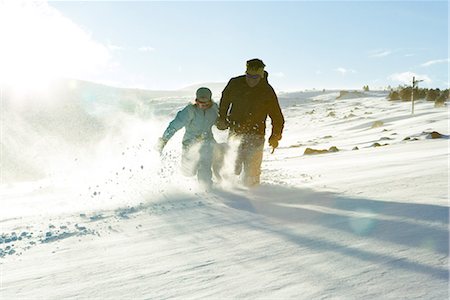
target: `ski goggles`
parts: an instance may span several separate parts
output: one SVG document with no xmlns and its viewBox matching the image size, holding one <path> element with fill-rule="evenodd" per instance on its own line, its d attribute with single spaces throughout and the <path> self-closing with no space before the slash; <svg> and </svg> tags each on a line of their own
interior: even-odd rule
<svg viewBox="0 0 450 300">
<path fill-rule="evenodd" d="M 246 73 L 246 77 L 250 79 L 258 79 L 262 77 L 258 74 L 253 75 L 251 74 Z"/>
<path fill-rule="evenodd" d="M 246 71 L 246 77 L 252 79 L 256 79 L 265 77 L 264 76 L 264 68 L 253 69 L 247 68 Z"/>
</svg>

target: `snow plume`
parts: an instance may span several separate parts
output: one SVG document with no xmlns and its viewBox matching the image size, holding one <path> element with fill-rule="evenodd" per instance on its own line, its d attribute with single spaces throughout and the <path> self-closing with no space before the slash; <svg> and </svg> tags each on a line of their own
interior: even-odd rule
<svg viewBox="0 0 450 300">
<path fill-rule="evenodd" d="M 3 116 L 2 120 L 3 132 L 1 143 L 2 153 L 2 187 L 20 190 L 29 182 L 40 183 L 34 188 L 51 191 L 53 195 L 58 195 L 57 190 L 71 190 L 64 196 L 67 200 L 63 206 L 70 210 L 79 208 L 86 204 L 91 210 L 141 201 L 147 193 L 155 193 L 177 181 L 181 143 L 170 147 L 162 162 L 159 154 L 153 149 L 156 141 L 163 131 L 170 113 L 186 104 L 186 99 L 181 98 L 159 101 L 159 106 L 152 101 L 149 95 L 138 91 L 112 88 L 85 82 L 71 81 L 60 81 L 45 93 L 24 94 L 11 87 L 3 89 Z M 44 211 L 59 209 L 47 198 L 47 204 L 54 207 L 43 206 Z M 177 183 L 176 190 L 185 186 Z M 16 213 L 27 214 L 23 210 Z"/>
<path fill-rule="evenodd" d="M 222 146 L 224 156 L 223 157 L 223 165 L 220 173 L 223 179 L 221 183 L 222 187 L 229 187 L 236 184 L 238 178 L 235 174 L 235 163 L 237 156 L 239 146 L 241 141 L 240 138 L 235 136 L 230 138 L 227 142 L 227 144 L 222 144 L 218 146 Z"/>
</svg>

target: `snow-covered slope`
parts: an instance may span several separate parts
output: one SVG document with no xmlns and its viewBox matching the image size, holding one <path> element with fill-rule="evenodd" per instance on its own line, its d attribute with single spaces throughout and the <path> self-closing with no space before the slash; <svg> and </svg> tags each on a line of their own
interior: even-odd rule
<svg viewBox="0 0 450 300">
<path fill-rule="evenodd" d="M 335 99 L 340 93 L 318 92 L 282 94 L 280 100 L 286 119 L 285 131 L 279 148 L 272 154 L 266 149 L 263 164 L 263 185 L 247 190 L 232 178 L 208 193 L 201 190 L 193 179 L 181 176 L 178 171 L 181 132 L 171 140 L 162 158 L 152 148 L 168 122 L 192 97 L 146 97 L 139 95 L 114 96 L 108 88 L 96 91 L 89 101 L 82 100 L 86 90 L 79 86 L 77 90 L 62 88 L 57 97 L 53 94 L 44 98 L 53 100 L 32 105 L 18 96 L 9 99 L 4 130 L 2 167 L 9 164 L 1 189 L 0 214 L 0 295 L 2 299 L 51 299 L 74 298 L 90 299 L 233 298 L 309 299 L 326 298 L 353 299 L 448 299 L 448 137 L 431 139 L 433 130 L 448 135 L 448 108 L 434 108 L 432 103 L 418 100 L 412 117 L 409 103 L 387 101 L 383 93 L 365 94 L 363 98 Z M 339 151 L 320 154 L 305 154 L 306 149 L 327 150 L 335 146 Z M 226 133 L 215 131 L 218 141 L 226 142 Z M 35 114 L 22 114 L 30 107 L 34 107 Z M 27 161 L 26 169 L 20 161 Z"/>
</svg>

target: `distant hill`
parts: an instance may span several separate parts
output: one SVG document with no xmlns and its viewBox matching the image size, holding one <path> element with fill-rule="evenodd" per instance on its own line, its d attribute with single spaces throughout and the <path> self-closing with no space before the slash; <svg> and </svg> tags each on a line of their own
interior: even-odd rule
<svg viewBox="0 0 450 300">
<path fill-rule="evenodd" d="M 183 97 L 195 95 L 196 90 L 201 87 L 208 87 L 213 93 L 213 95 L 220 95 L 222 91 L 225 87 L 227 83 L 225 82 L 212 82 L 200 83 L 191 85 L 175 90 L 152 90 L 136 88 L 122 88 L 86 81 L 78 80 L 74 80 L 77 84 L 77 85 L 86 89 L 104 90 L 104 89 L 120 91 L 121 94 L 138 94 L 143 97 L 148 98 L 171 97 L 175 97 L 179 96 Z"/>
<path fill-rule="evenodd" d="M 208 83 L 202 83 L 190 85 L 178 90 L 184 92 L 195 93 L 196 90 L 201 87 L 206 87 L 210 89 L 212 91 L 213 95 L 220 95 L 227 83 L 225 82 L 210 82 Z"/>
<path fill-rule="evenodd" d="M 111 91 L 114 90 L 120 94 L 125 95 L 135 94 L 145 98 L 174 97 L 179 96 L 187 96 L 191 95 L 190 90 L 186 89 L 172 90 L 151 90 L 136 88 L 122 88 L 86 81 L 79 80 L 75 80 L 78 86 L 84 89 L 88 89 L 100 91 L 101 90 L 107 90 Z"/>
</svg>

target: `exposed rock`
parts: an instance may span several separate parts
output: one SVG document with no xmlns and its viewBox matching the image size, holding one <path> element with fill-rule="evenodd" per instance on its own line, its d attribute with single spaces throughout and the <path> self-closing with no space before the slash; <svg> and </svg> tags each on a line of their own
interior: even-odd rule
<svg viewBox="0 0 450 300">
<path fill-rule="evenodd" d="M 372 147 L 380 147 L 390 145 L 388 144 L 382 144 L 375 142 L 377 143 L 372 144 L 371 148 Z"/>
<path fill-rule="evenodd" d="M 289 146 L 289 148 L 298 148 L 304 145 L 301 144 L 297 144 Z"/>
<path fill-rule="evenodd" d="M 376 121 L 372 124 L 371 128 L 377 128 L 382 126 L 385 124 L 381 121 Z"/>
<path fill-rule="evenodd" d="M 351 150 L 358 150 L 360 149 L 356 146 Z"/>
<path fill-rule="evenodd" d="M 354 117 L 355 117 L 357 116 L 352 113 L 350 113 L 350 114 L 344 117 L 346 119 Z"/>
<path fill-rule="evenodd" d="M 444 136 L 438 132 L 434 131 L 427 136 L 431 137 L 433 139 L 441 138 Z"/>
<path fill-rule="evenodd" d="M 434 131 L 432 132 L 427 134 L 426 138 L 429 139 L 437 139 L 441 138 L 448 139 L 449 137 L 448 135 L 444 135 L 436 131 Z"/>
<path fill-rule="evenodd" d="M 319 154 L 326 153 L 329 151 L 327 150 L 319 150 L 310 148 L 306 148 L 304 152 L 304 155 Z"/>
<path fill-rule="evenodd" d="M 333 146 L 328 149 L 329 150 L 324 149 L 318 150 L 319 149 L 306 148 L 304 152 L 304 155 L 319 154 L 330 153 L 337 152 L 340 150 L 335 146 Z"/>
<path fill-rule="evenodd" d="M 331 152 L 337 152 L 340 150 L 335 146 L 331 146 L 333 147 L 330 147 L 328 151 Z"/>
</svg>

